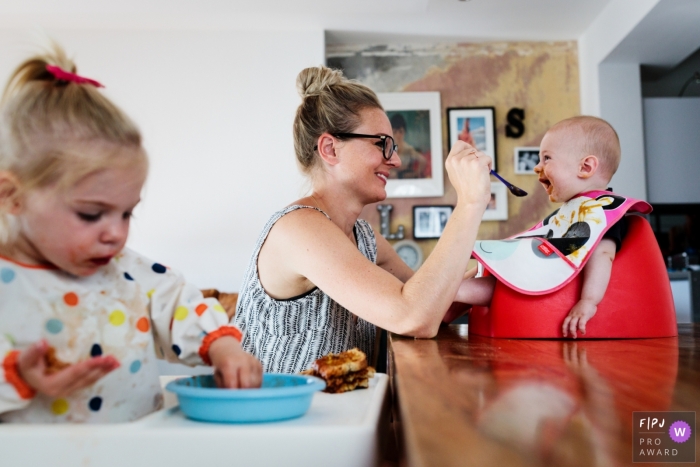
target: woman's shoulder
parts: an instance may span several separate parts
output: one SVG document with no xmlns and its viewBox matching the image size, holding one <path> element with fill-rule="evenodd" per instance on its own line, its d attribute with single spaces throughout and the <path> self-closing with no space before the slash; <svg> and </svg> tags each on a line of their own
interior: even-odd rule
<svg viewBox="0 0 700 467">
<path fill-rule="evenodd" d="M 275 226 L 270 226 L 271 232 L 276 231 L 277 233 L 282 232 L 288 234 L 323 231 L 327 228 L 332 228 L 334 225 L 330 220 L 329 216 L 321 210 L 312 206 L 300 204 L 292 204 L 279 211 L 272 217 L 271 221 Z"/>
<path fill-rule="evenodd" d="M 370 223 L 364 219 L 358 218 L 356 222 L 356 226 L 361 229 L 362 229 L 371 234 L 374 235 L 374 232 L 372 227 Z"/>
</svg>

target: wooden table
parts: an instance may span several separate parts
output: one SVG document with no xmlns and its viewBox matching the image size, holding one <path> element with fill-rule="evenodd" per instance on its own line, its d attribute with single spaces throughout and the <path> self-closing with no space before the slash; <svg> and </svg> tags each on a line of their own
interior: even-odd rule
<svg viewBox="0 0 700 467">
<path fill-rule="evenodd" d="M 404 463 L 410 466 L 529 466 L 533 465 L 572 466 L 611 466 L 632 464 L 632 411 L 700 411 L 700 325 L 679 325 L 679 337 L 635 340 L 529 340 L 497 339 L 468 335 L 467 324 L 442 327 L 436 339 L 420 340 L 393 335 L 389 337 L 389 372 L 395 398 L 395 413 Z"/>
</svg>

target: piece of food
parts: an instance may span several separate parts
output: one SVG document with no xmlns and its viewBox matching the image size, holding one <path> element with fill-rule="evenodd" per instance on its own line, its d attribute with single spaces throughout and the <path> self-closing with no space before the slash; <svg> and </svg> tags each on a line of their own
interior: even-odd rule
<svg viewBox="0 0 700 467">
<path fill-rule="evenodd" d="M 341 393 L 351 391 L 358 388 L 365 388 L 369 387 L 369 379 L 373 377 L 376 373 L 375 369 L 367 365 L 367 359 L 365 353 L 356 348 L 339 354 L 330 354 L 315 361 L 312 368 L 302 371 L 300 374 L 320 377 L 326 381 L 326 387 L 323 392 L 332 393 Z"/>
<path fill-rule="evenodd" d="M 313 365 L 313 369 L 326 380 L 336 377 L 340 377 L 352 372 L 356 372 L 368 367 L 366 355 L 360 350 L 355 348 L 338 354 L 330 354 L 316 360 Z"/>
<path fill-rule="evenodd" d="M 214 298 L 218 299 L 220 294 L 220 292 L 216 289 L 205 289 L 200 291 L 202 292 L 204 298 Z"/>
<path fill-rule="evenodd" d="M 223 292 L 218 295 L 217 299 L 226 311 L 230 320 L 235 315 L 236 307 L 238 299 L 238 293 L 223 293 Z"/>
<path fill-rule="evenodd" d="M 332 378 L 326 381 L 327 385 L 325 392 L 332 393 L 339 393 L 351 391 L 358 388 L 365 388 L 369 387 L 369 380 L 377 373 L 373 367 L 368 367 L 358 372 L 351 373 L 339 378 Z"/>
<path fill-rule="evenodd" d="M 44 356 L 45 366 L 46 364 L 45 374 L 53 374 L 66 368 L 71 364 L 62 361 L 56 357 L 56 349 L 50 346 L 49 346 Z"/>
</svg>

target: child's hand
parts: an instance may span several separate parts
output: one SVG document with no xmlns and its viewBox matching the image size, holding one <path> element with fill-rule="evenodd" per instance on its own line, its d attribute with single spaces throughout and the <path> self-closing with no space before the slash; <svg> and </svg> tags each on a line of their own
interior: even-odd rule
<svg viewBox="0 0 700 467">
<path fill-rule="evenodd" d="M 262 366 L 259 360 L 252 355 L 244 351 L 238 341 L 232 337 L 228 336 L 224 336 L 215 340 L 211 345 L 209 351 L 209 357 L 215 369 L 215 373 L 214 377 L 218 387 L 225 388 L 257 388 L 261 386 L 262 380 Z"/>
<path fill-rule="evenodd" d="M 597 310 L 597 305 L 593 304 L 591 301 L 582 299 L 571 309 L 562 326 L 562 332 L 564 337 L 567 337 L 567 331 L 574 340 L 577 337 L 576 332 L 577 328 L 584 336 L 586 332 L 586 324 L 595 314 Z"/>
<path fill-rule="evenodd" d="M 95 357 L 72 365 L 52 374 L 46 374 L 46 366 L 44 358 L 48 348 L 47 342 L 43 340 L 34 344 L 19 354 L 18 363 L 20 375 L 25 382 L 38 392 L 54 398 L 67 396 L 74 392 L 92 385 L 107 374 L 120 366 L 119 362 L 113 356 L 105 356 Z"/>
</svg>

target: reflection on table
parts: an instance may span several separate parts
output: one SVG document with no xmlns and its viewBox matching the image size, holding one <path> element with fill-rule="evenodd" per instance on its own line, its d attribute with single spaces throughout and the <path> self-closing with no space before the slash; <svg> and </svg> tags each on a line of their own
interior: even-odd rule
<svg viewBox="0 0 700 467">
<path fill-rule="evenodd" d="M 632 411 L 698 410 L 700 404 L 700 362 L 698 352 L 700 329 L 689 325 L 681 326 L 680 337 L 653 339 L 608 340 L 532 340 L 496 339 L 467 335 L 467 325 L 443 327 L 436 340 L 417 340 L 391 336 L 391 372 L 398 399 L 405 455 L 409 465 L 544 465 L 561 466 L 624 465 L 632 463 Z"/>
</svg>

